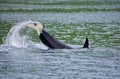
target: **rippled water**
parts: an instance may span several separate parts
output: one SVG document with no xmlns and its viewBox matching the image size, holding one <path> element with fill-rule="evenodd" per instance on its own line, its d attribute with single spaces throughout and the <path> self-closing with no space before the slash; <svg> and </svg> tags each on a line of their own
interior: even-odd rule
<svg viewBox="0 0 120 79">
<path fill-rule="evenodd" d="M 120 5 L 119 7 L 120 1 L 118 0 L 112 0 L 108 1 L 104 0 L 73 0 L 75 1 L 67 0 L 55 0 L 57 1 L 51 0 L 33 0 L 35 1 L 29 0 L 1 0 L 0 3 L 0 79 L 120 79 L 120 11 Z M 39 21 L 45 25 L 44 29 L 48 32 L 53 36 L 59 40 L 74 47 L 78 47 L 80 49 L 73 49 L 69 50 L 65 49 L 61 50 L 55 49 L 57 50 L 47 50 L 45 46 L 41 43 L 37 34 L 36 31 L 26 27 L 24 25 L 28 20 Z M 89 49 L 84 49 L 82 48 L 84 41 L 87 36 L 91 44 Z M 10 39 L 7 40 L 5 39 L 9 37 Z M 10 36 L 13 33 L 13 36 Z"/>
<path fill-rule="evenodd" d="M 119 58 L 120 54 L 117 53 L 119 52 L 113 49 L 105 48 L 95 48 L 91 50 L 53 50 L 49 50 L 45 51 L 37 49 L 22 49 L 12 48 L 8 50 L 10 51 L 9 52 L 5 51 L 0 53 L 1 65 L 0 64 L 1 71 L 0 69 L 1 75 L 0 73 L 1 78 L 8 78 L 12 79 L 21 78 L 27 79 L 25 78 L 37 79 L 35 78 L 46 79 L 54 79 L 58 78 L 62 79 L 63 78 L 70 79 L 93 78 L 100 78 L 115 79 L 119 79 L 120 75 L 119 74 L 120 70 Z"/>
</svg>

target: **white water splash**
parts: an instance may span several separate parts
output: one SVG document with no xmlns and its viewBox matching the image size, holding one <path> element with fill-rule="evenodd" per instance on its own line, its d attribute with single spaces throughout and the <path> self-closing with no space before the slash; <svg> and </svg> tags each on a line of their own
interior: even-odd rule
<svg viewBox="0 0 120 79">
<path fill-rule="evenodd" d="M 6 45 L 8 45 L 20 48 L 25 48 L 31 46 L 36 47 L 42 49 L 46 49 L 46 47 L 42 44 L 34 42 L 31 40 L 30 39 L 28 35 L 25 35 L 21 33 L 22 29 L 25 29 L 27 24 L 31 22 L 34 22 L 32 21 L 29 21 L 25 22 L 19 23 L 12 27 L 7 35 L 5 40 L 4 43 Z"/>
<path fill-rule="evenodd" d="M 28 46 L 28 41 L 29 43 L 32 41 L 28 40 L 29 38 L 29 37 L 22 35 L 24 36 L 21 36 L 20 31 L 22 28 L 26 28 L 24 27 L 31 21 L 27 22 L 20 23 L 12 27 L 7 35 L 6 39 L 5 40 L 5 44 L 8 45 L 14 46 L 17 47 L 24 47 Z"/>
</svg>

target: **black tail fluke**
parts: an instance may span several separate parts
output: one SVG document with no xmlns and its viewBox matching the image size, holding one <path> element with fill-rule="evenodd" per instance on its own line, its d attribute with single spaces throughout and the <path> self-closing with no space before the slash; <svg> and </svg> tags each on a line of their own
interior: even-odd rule
<svg viewBox="0 0 120 79">
<path fill-rule="evenodd" d="M 83 48 L 89 48 L 89 43 L 88 38 L 86 38 Z"/>
</svg>

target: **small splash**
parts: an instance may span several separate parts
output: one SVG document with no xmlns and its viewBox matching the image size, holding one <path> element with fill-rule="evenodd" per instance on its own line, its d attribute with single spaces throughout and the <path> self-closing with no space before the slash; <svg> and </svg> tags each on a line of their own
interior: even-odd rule
<svg viewBox="0 0 120 79">
<path fill-rule="evenodd" d="M 7 36 L 4 42 L 6 45 L 9 45 L 17 47 L 24 47 L 28 46 L 28 41 L 29 43 L 32 41 L 28 40 L 29 38 L 29 37 L 21 34 L 20 32 L 22 28 L 26 28 L 25 27 L 30 21 L 29 22 L 25 22 L 19 23 L 12 27 L 7 35 Z"/>
<path fill-rule="evenodd" d="M 18 23 L 10 29 L 10 30 L 5 39 L 4 44 L 7 45 L 13 46 L 16 47 L 21 48 L 32 47 L 30 46 L 35 47 L 42 49 L 45 49 L 46 48 L 43 44 L 34 42 L 30 39 L 30 36 L 23 33 L 22 34 L 23 29 L 25 29 L 28 23 L 32 22 L 34 21 L 28 21 L 26 22 Z"/>
</svg>

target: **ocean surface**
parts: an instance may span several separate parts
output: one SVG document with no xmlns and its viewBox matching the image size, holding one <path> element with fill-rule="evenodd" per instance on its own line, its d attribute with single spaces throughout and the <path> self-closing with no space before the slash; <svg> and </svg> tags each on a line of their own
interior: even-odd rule
<svg viewBox="0 0 120 79">
<path fill-rule="evenodd" d="M 0 0 L 0 79 L 120 79 L 120 0 Z M 76 49 L 53 49 L 55 50 L 49 49 L 42 43 L 39 38 L 36 31 L 30 28 L 26 27 L 29 21 L 35 21 L 40 22 L 44 25 L 44 29 L 54 37 L 60 41 L 65 43 L 75 48 Z M 90 44 L 89 49 L 82 48 L 86 37 L 88 38 Z"/>
</svg>

